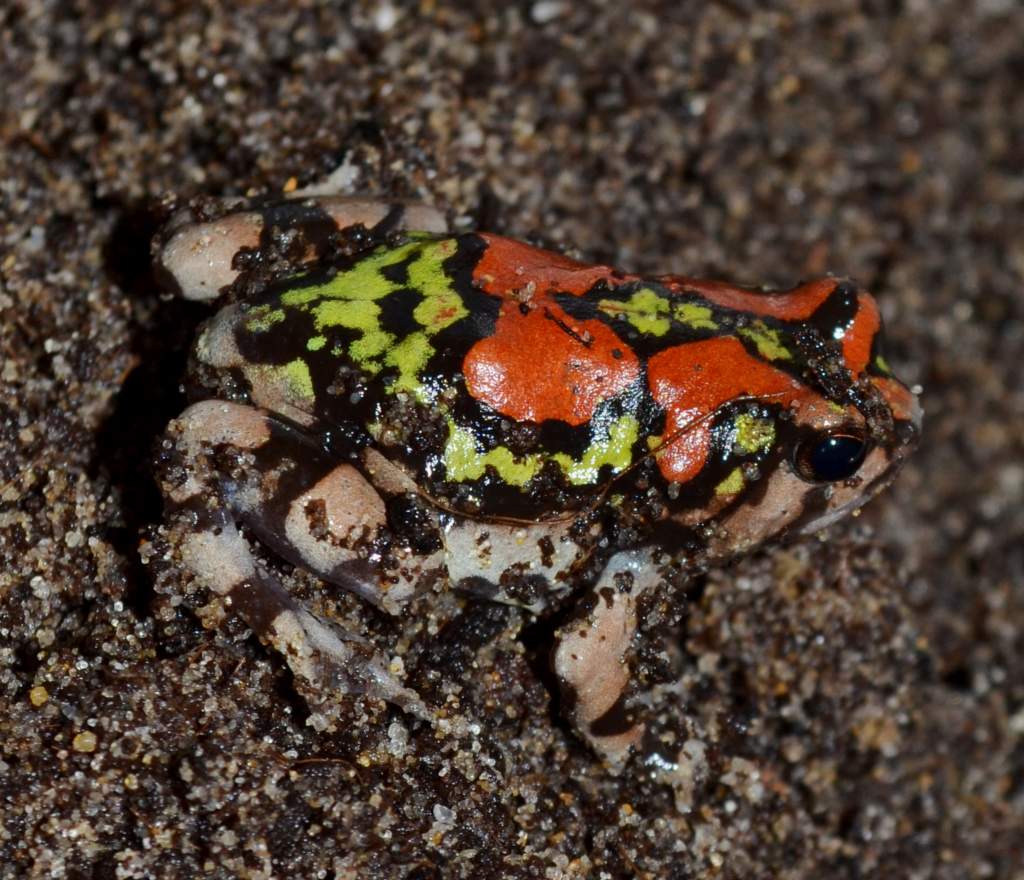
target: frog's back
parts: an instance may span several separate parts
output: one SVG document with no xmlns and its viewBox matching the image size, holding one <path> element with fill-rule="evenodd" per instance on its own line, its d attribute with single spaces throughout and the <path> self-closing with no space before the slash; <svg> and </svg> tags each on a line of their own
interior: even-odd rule
<svg viewBox="0 0 1024 880">
<path fill-rule="evenodd" d="M 309 417 L 336 442 L 374 446 L 406 467 L 422 488 L 441 503 L 483 515 L 535 517 L 576 509 L 603 495 L 611 481 L 626 472 L 641 481 L 692 482 L 695 496 L 711 493 L 728 471 L 728 461 L 709 469 L 712 419 L 719 406 L 743 395 L 772 394 L 806 378 L 786 322 L 802 322 L 839 288 L 833 279 L 774 298 L 723 286 L 624 275 L 606 266 L 590 266 L 508 239 L 478 233 L 447 237 L 417 234 L 360 256 L 347 265 L 280 281 L 235 316 L 231 334 L 249 383 L 298 418 Z M 675 439 L 687 426 L 672 411 L 707 421 L 696 451 Z M 652 450 L 662 458 L 660 473 L 654 473 Z"/>
</svg>

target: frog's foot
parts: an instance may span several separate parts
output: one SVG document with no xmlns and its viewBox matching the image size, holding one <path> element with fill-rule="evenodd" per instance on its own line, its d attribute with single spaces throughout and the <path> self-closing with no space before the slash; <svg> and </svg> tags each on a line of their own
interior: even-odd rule
<svg viewBox="0 0 1024 880">
<path fill-rule="evenodd" d="M 319 692 L 363 693 L 391 702 L 423 718 L 430 714 L 417 695 L 393 678 L 385 661 L 360 637 L 333 626 L 307 611 L 270 573 L 260 569 L 236 522 L 245 522 L 266 545 L 290 560 L 390 611 L 398 610 L 398 600 L 412 591 L 414 583 L 375 568 L 368 562 L 371 540 L 385 524 L 384 504 L 379 495 L 352 465 L 335 463 L 313 441 L 297 429 L 250 407 L 210 400 L 195 404 L 173 422 L 168 431 L 169 457 L 175 465 L 163 484 L 170 507 L 187 512 L 193 519 L 192 532 L 182 545 L 182 560 L 201 582 L 231 605 L 254 631 L 285 655 L 293 671 Z"/>
<path fill-rule="evenodd" d="M 618 553 L 609 561 L 591 592 L 580 603 L 578 613 L 558 630 L 552 664 L 562 691 L 565 710 L 581 737 L 612 766 L 621 766 L 642 737 L 645 726 L 629 716 L 625 706 L 625 696 L 630 677 L 628 655 L 637 627 L 637 604 L 640 596 L 660 583 L 658 568 L 645 550 Z"/>
<path fill-rule="evenodd" d="M 293 673 L 303 679 L 318 693 L 364 694 L 389 702 L 418 717 L 428 719 L 432 716 L 417 694 L 397 681 L 388 670 L 386 662 L 360 637 L 326 623 L 303 608 L 271 574 L 257 568 L 248 545 L 225 510 L 206 508 L 198 530 L 185 541 L 181 550 L 183 559 L 197 578 L 234 608 L 253 630 L 286 658 Z"/>
<path fill-rule="evenodd" d="M 271 201 L 250 209 L 236 211 L 210 222 L 198 222 L 186 211 L 169 224 L 169 236 L 159 250 L 157 264 L 162 274 L 184 299 L 212 300 L 237 279 L 240 271 L 235 258 L 242 252 L 266 247 L 272 235 L 289 237 L 302 256 L 301 262 L 312 262 L 322 258 L 332 239 L 344 230 L 362 226 L 366 245 L 378 244 L 386 234 L 405 230 L 441 234 L 448 232 L 444 213 L 427 205 L 358 197 L 322 196 Z"/>
</svg>

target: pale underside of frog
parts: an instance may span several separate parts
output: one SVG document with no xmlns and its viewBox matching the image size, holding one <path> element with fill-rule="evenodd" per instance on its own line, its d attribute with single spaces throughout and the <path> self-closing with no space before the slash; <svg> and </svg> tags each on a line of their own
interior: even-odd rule
<svg viewBox="0 0 1024 880">
<path fill-rule="evenodd" d="M 198 399 L 169 426 L 162 453 L 161 483 L 170 514 L 190 523 L 180 551 L 188 570 L 286 658 L 294 673 L 319 692 L 369 695 L 430 721 L 436 710 L 403 684 L 366 639 L 312 613 L 255 561 L 247 534 L 287 560 L 395 615 L 414 597 L 439 584 L 545 615 L 572 599 L 577 609 L 556 632 L 551 656 L 567 715 L 583 739 L 610 762 L 620 762 L 643 737 L 644 720 L 626 709 L 630 656 L 644 597 L 785 534 L 818 530 L 859 507 L 889 482 L 915 443 L 921 418 L 917 400 L 891 373 L 881 353 L 879 315 L 873 299 L 850 281 L 826 278 L 782 292 L 759 292 L 678 276 L 638 277 L 486 233 L 449 234 L 442 215 L 426 206 L 321 196 L 224 208 L 208 218 L 187 211 L 170 224 L 158 247 L 157 267 L 176 291 L 191 300 L 230 300 L 206 323 L 196 343 L 190 377 Z"/>
</svg>

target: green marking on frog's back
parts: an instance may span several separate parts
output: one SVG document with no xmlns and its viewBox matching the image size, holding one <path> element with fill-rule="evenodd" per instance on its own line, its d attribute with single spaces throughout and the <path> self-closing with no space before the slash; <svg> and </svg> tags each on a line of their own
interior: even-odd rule
<svg viewBox="0 0 1024 880">
<path fill-rule="evenodd" d="M 279 295 L 278 303 L 260 306 L 250 312 L 243 326 L 253 335 L 270 334 L 286 317 L 287 310 L 296 310 L 311 315 L 316 333 L 305 342 L 307 352 L 317 352 L 326 347 L 332 328 L 355 332 L 357 337 L 331 347 L 332 355 L 348 358 L 371 377 L 390 367 L 398 374 L 386 389 L 392 393 L 407 391 L 423 402 L 429 400 L 431 393 L 421 381 L 421 372 L 435 352 L 432 337 L 469 314 L 443 266 L 456 251 L 457 243 L 454 239 L 436 239 L 418 236 L 396 247 L 381 247 L 362 258 L 353 266 L 325 282 L 305 285 L 301 276 L 293 279 L 293 286 Z M 407 291 L 412 324 L 417 327 L 402 337 L 382 327 L 380 300 L 398 291 Z M 405 280 L 395 280 L 385 274 L 386 269 L 406 263 Z"/>
<path fill-rule="evenodd" d="M 539 474 L 547 461 L 553 461 L 564 473 L 569 483 L 575 486 L 594 485 L 599 482 L 601 468 L 606 465 L 611 467 L 613 473 L 620 473 L 632 465 L 632 451 L 640 432 L 639 421 L 631 414 L 625 414 L 609 425 L 604 436 L 596 438 L 577 459 L 564 453 L 533 453 L 519 457 L 502 445 L 482 453 L 477 447 L 477 440 L 471 432 L 449 421 L 449 437 L 443 453 L 447 479 L 455 483 L 480 479 L 488 466 L 492 467 L 501 479 L 507 484 L 521 487 Z"/>
<path fill-rule="evenodd" d="M 283 322 L 286 318 L 286 310 L 267 304 L 254 307 L 246 316 L 246 327 L 250 332 L 259 333 L 264 333 L 270 330 L 276 325 Z"/>
<path fill-rule="evenodd" d="M 314 386 L 308 364 L 300 357 L 282 365 L 262 364 L 254 364 L 247 367 L 247 375 L 264 387 L 274 387 L 280 390 L 286 400 L 294 405 L 305 408 L 313 401 L 315 394 Z"/>
<path fill-rule="evenodd" d="M 628 299 L 622 301 L 603 299 L 598 302 L 598 309 L 612 317 L 622 317 L 640 333 L 663 338 L 671 329 L 674 321 L 692 330 L 718 330 L 720 325 L 714 320 L 711 308 L 694 302 L 678 301 L 676 296 L 647 287 L 642 287 L 634 292 Z"/>
<path fill-rule="evenodd" d="M 616 474 L 629 467 L 632 462 L 632 449 L 638 438 L 640 430 L 639 422 L 632 414 L 625 414 L 609 426 L 606 437 L 597 439 L 584 451 L 578 460 L 564 453 L 555 454 L 551 457 L 562 467 L 570 483 L 574 485 L 590 485 L 597 484 L 601 467 L 608 464 Z"/>
<path fill-rule="evenodd" d="M 748 414 L 744 413 L 737 416 L 734 422 L 735 437 L 734 442 L 737 448 L 744 453 L 752 454 L 766 450 L 772 446 L 776 436 L 774 423 L 770 420 L 757 418 Z"/>
<path fill-rule="evenodd" d="M 784 342 L 784 336 L 780 330 L 768 326 L 762 321 L 756 320 L 750 326 L 738 328 L 737 334 L 747 339 L 755 345 L 759 354 L 770 361 L 787 360 L 792 360 L 793 356 L 791 352 Z"/>
<path fill-rule="evenodd" d="M 715 330 L 719 329 L 719 324 L 712 319 L 712 310 L 706 306 L 688 302 L 674 304 L 673 314 L 680 322 L 694 329 Z"/>
<path fill-rule="evenodd" d="M 736 494 L 742 491 L 745 486 L 745 480 L 741 468 L 737 467 L 732 470 L 725 479 L 720 482 L 715 488 L 715 494 L 719 496 L 726 496 Z"/>
</svg>

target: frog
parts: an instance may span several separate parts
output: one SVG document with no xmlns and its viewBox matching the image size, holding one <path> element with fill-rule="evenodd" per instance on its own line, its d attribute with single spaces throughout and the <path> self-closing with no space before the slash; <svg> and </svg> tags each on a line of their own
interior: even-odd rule
<svg viewBox="0 0 1024 880">
<path fill-rule="evenodd" d="M 611 765 L 622 764 L 642 743 L 647 723 L 631 696 L 631 662 L 644 610 L 659 590 L 677 594 L 706 570 L 793 536 L 815 533 L 854 512 L 890 483 L 917 443 L 923 415 L 917 394 L 895 377 L 883 354 L 880 312 L 873 296 L 847 277 L 823 277 L 783 290 L 762 290 L 684 276 L 633 274 L 494 233 L 450 230 L 443 213 L 427 205 L 383 199 L 319 195 L 192 207 L 172 220 L 154 245 L 156 270 L 167 287 L 185 299 L 218 304 L 197 335 L 188 370 L 189 405 L 168 427 L 157 458 L 167 517 L 184 524 L 179 556 L 189 574 L 285 659 L 293 674 L 314 692 L 379 700 L 433 724 L 438 714 L 368 639 L 307 608 L 256 555 L 259 548 L 394 616 L 431 590 L 454 590 L 470 601 L 505 603 L 538 617 L 560 615 L 549 652 L 563 715 L 586 744 Z"/>
</svg>

